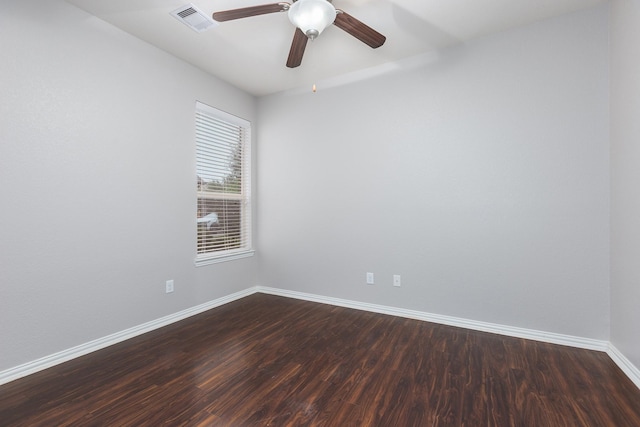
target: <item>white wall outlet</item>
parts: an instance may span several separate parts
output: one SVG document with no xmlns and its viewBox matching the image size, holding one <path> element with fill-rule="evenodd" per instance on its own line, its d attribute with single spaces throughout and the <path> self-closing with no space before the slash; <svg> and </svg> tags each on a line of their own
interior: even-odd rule
<svg viewBox="0 0 640 427">
<path fill-rule="evenodd" d="M 174 280 L 167 280 L 166 283 L 166 287 L 165 289 L 166 293 L 170 293 L 174 292 Z"/>
<path fill-rule="evenodd" d="M 399 275 L 393 275 L 393 286 L 398 287 L 402 286 L 401 285 L 401 276 Z"/>
<path fill-rule="evenodd" d="M 373 285 L 374 283 L 374 273 L 368 272 L 366 274 L 366 283 L 370 285 Z"/>
</svg>

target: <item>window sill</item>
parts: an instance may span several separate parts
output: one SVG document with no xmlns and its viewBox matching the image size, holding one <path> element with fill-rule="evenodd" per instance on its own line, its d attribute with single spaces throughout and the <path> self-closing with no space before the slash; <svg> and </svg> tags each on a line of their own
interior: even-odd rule
<svg viewBox="0 0 640 427">
<path fill-rule="evenodd" d="M 240 259 L 249 257 L 254 256 L 255 250 L 246 250 L 218 255 L 212 255 L 197 257 L 194 262 L 196 267 L 204 266 L 219 263 Z"/>
</svg>

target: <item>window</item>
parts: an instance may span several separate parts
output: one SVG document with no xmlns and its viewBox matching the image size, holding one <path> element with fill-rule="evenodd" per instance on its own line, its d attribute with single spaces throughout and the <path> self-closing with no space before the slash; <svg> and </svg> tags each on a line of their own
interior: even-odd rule
<svg viewBox="0 0 640 427">
<path fill-rule="evenodd" d="M 218 110 L 198 102 L 196 106 L 196 162 L 197 184 L 197 246 L 196 265 L 202 265 L 249 256 L 253 254 L 251 243 L 251 200 L 250 195 L 251 169 L 250 144 L 251 146 L 250 125 L 248 121 Z"/>
</svg>

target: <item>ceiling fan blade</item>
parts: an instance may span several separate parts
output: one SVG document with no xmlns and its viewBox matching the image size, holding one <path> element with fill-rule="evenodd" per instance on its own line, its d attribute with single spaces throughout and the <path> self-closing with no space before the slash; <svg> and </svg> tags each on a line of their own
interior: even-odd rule
<svg viewBox="0 0 640 427">
<path fill-rule="evenodd" d="M 213 19 L 220 22 L 255 16 L 265 14 L 287 11 L 289 8 L 290 4 L 285 2 L 277 3 L 254 6 L 217 12 L 213 13 Z"/>
<path fill-rule="evenodd" d="M 386 37 L 375 30 L 345 12 L 341 10 L 337 10 L 336 18 L 334 24 L 341 29 L 368 45 L 373 48 L 377 48 L 383 45 L 386 41 Z"/>
<path fill-rule="evenodd" d="M 286 65 L 287 67 L 292 68 L 298 67 L 301 63 L 308 39 L 308 38 L 298 27 L 296 29 Z"/>
</svg>

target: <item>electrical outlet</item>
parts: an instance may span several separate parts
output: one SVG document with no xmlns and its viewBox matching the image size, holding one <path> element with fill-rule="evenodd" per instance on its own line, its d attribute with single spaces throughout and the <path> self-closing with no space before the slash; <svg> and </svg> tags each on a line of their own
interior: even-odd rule
<svg viewBox="0 0 640 427">
<path fill-rule="evenodd" d="M 393 275 L 393 286 L 398 287 L 402 286 L 401 285 L 401 276 L 399 275 Z"/>
<path fill-rule="evenodd" d="M 174 280 L 167 280 L 166 283 L 165 293 L 170 293 L 174 292 Z"/>
<path fill-rule="evenodd" d="M 366 283 L 370 285 L 373 285 L 374 283 L 374 273 L 368 272 L 366 274 Z"/>
</svg>

